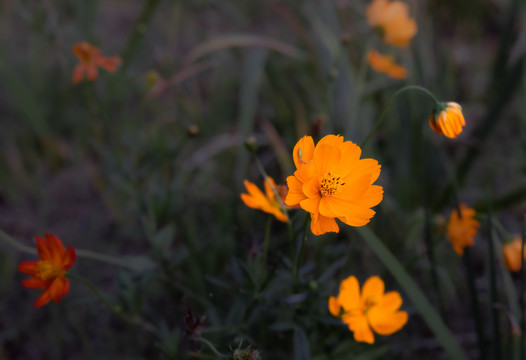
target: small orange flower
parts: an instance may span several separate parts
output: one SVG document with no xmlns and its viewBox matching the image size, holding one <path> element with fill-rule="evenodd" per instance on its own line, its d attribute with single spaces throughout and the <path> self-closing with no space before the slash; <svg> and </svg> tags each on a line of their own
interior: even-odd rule
<svg viewBox="0 0 526 360">
<path fill-rule="evenodd" d="M 417 25 L 413 18 L 409 18 L 409 12 L 408 5 L 401 1 L 396 0 L 392 1 L 386 0 L 374 0 L 367 9 L 366 14 L 369 24 L 377 29 L 381 35 L 383 40 L 387 43 L 395 46 L 404 47 L 408 45 L 411 39 L 417 32 Z"/>
<path fill-rule="evenodd" d="M 406 69 L 402 66 L 395 63 L 393 58 L 390 56 L 385 56 L 376 51 L 377 50 L 372 50 L 368 52 L 368 62 L 371 67 L 378 72 L 383 73 L 395 79 L 406 79 L 407 75 Z"/>
<path fill-rule="evenodd" d="M 462 127 L 465 126 L 465 120 L 463 115 L 461 106 L 458 103 L 452 102 L 446 103 L 439 103 L 439 109 L 436 109 L 431 115 L 429 119 L 429 123 L 432 129 L 440 135 L 444 135 L 449 138 L 456 138 L 462 131 Z"/>
<path fill-rule="evenodd" d="M 33 305 L 39 307 L 46 305 L 51 299 L 59 304 L 61 298 L 69 291 L 70 284 L 66 276 L 66 272 L 74 263 L 76 259 L 76 255 L 75 250 L 71 247 L 65 249 L 60 239 L 54 235 L 46 233 L 44 240 L 40 237 L 35 237 L 37 244 L 37 251 L 41 261 L 22 261 L 18 267 L 18 271 L 34 277 L 22 281 L 22 285 L 27 288 L 45 289 Z"/>
<path fill-rule="evenodd" d="M 513 240 L 504 244 L 502 248 L 506 265 L 509 271 L 515 272 L 520 271 L 523 261 L 526 261 L 526 247 L 522 257 L 521 256 L 522 241 L 521 237 L 513 237 Z"/>
<path fill-rule="evenodd" d="M 286 178 L 289 190 L 285 202 L 289 207 L 298 205 L 311 214 L 311 230 L 313 234 L 320 235 L 329 232 L 338 232 L 339 228 L 335 220 L 336 218 L 351 226 L 362 226 L 368 223 L 375 213 L 371 208 L 379 204 L 383 197 L 383 188 L 373 184 L 379 176 L 381 167 L 375 159 L 360 159 L 361 153 L 360 147 L 350 141 L 344 141 L 342 136 L 327 135 L 315 146 L 312 137 L 306 136 L 299 140 L 293 151 L 293 158 L 297 169 L 293 175 Z"/>
<path fill-rule="evenodd" d="M 115 72 L 118 67 L 121 63 L 121 59 L 117 56 L 111 57 L 106 57 L 102 55 L 99 49 L 86 42 L 83 42 L 73 45 L 73 52 L 79 60 L 81 62 L 73 69 L 73 83 L 76 84 L 83 81 L 85 74 L 90 81 L 94 81 L 98 75 L 97 67 L 102 68 L 111 73 Z"/>
<path fill-rule="evenodd" d="M 337 298 L 331 296 L 328 303 L 329 311 L 333 316 L 341 318 L 343 322 L 347 324 L 349 328 L 354 334 L 354 339 L 359 342 L 374 343 L 374 336 L 372 330 L 381 335 L 390 335 L 402 328 L 408 322 L 408 314 L 404 311 L 398 311 L 402 303 L 402 299 L 399 293 L 395 291 L 384 293 L 384 282 L 377 276 L 371 277 L 364 283 L 361 294 L 358 280 L 353 276 L 351 276 L 341 282 L 339 294 Z"/>
<path fill-rule="evenodd" d="M 447 226 L 447 235 L 455 251 L 460 255 L 464 255 L 464 248 L 467 247 L 473 246 L 475 237 L 477 233 L 477 229 L 479 226 L 479 222 L 473 218 L 476 213 L 474 209 L 469 208 L 464 204 L 460 204 L 461 217 L 459 218 L 457 209 L 454 209 L 451 214 Z"/>
<path fill-rule="evenodd" d="M 282 194 L 287 191 L 285 185 L 276 185 L 272 177 L 268 177 L 264 183 L 266 195 L 254 184 L 246 180 L 244 182 L 246 188 L 249 194 L 241 193 L 241 198 L 247 206 L 255 209 L 259 209 L 267 213 L 274 215 L 279 221 L 285 222 L 289 221 L 287 215 L 282 211 L 279 200 L 276 198 L 272 186 L 279 193 L 282 202 Z"/>
</svg>

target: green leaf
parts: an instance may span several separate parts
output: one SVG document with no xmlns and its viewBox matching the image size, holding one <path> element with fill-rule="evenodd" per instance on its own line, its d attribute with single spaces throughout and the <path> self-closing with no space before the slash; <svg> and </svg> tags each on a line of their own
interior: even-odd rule
<svg viewBox="0 0 526 360">
<path fill-rule="evenodd" d="M 405 292 L 426 323 L 433 332 L 438 340 L 442 345 L 444 349 L 451 359 L 462 360 L 466 360 L 466 355 L 440 317 L 418 286 L 402 265 L 391 252 L 371 230 L 366 227 L 361 227 L 356 229 L 358 232 L 387 268 L 398 282 Z"/>
</svg>

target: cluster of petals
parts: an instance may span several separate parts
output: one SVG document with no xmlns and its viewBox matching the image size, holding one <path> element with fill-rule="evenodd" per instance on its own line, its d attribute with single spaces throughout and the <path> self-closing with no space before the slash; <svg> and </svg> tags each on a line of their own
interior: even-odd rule
<svg viewBox="0 0 526 360">
<path fill-rule="evenodd" d="M 407 73 L 406 69 L 402 66 L 395 63 L 393 57 L 380 54 L 377 50 L 372 50 L 368 52 L 367 57 L 369 65 L 376 71 L 387 75 L 392 78 L 397 79 L 404 79 L 407 77 Z"/>
<path fill-rule="evenodd" d="M 288 221 L 288 217 L 283 211 L 280 202 L 285 195 L 286 189 L 285 185 L 276 185 L 272 177 L 267 177 L 264 183 L 265 190 L 265 194 L 254 184 L 246 180 L 245 179 L 244 184 L 249 194 L 244 193 L 240 195 L 242 200 L 248 207 L 261 210 L 267 213 L 274 215 L 279 221 L 286 222 Z M 273 187 L 280 196 L 280 201 L 275 195 Z"/>
<path fill-rule="evenodd" d="M 329 310 L 332 315 L 339 318 L 348 325 L 349 329 L 353 332 L 354 339 L 359 342 L 374 343 L 373 329 L 376 334 L 385 335 L 390 335 L 402 328 L 408 322 L 408 314 L 404 311 L 398 311 L 402 304 L 402 298 L 398 292 L 392 291 L 385 293 L 384 282 L 377 276 L 370 277 L 364 284 L 361 293 L 358 280 L 353 276 L 351 276 L 341 282 L 339 296 L 337 297 L 330 296 L 328 304 Z"/>
<path fill-rule="evenodd" d="M 98 76 L 98 67 L 102 68 L 111 73 L 115 72 L 121 63 L 121 59 L 117 56 L 111 57 L 106 57 L 101 54 L 100 50 L 87 42 L 83 42 L 73 45 L 73 52 L 79 60 L 79 64 L 76 65 L 73 71 L 73 83 L 77 84 L 83 81 L 85 77 L 90 81 L 94 81 Z"/>
<path fill-rule="evenodd" d="M 443 135 L 449 138 L 455 138 L 462 132 L 462 128 L 466 123 L 462 111 L 462 107 L 458 103 L 452 102 L 438 104 L 442 108 L 432 113 L 429 119 L 429 123 L 431 128 L 440 135 Z"/>
<path fill-rule="evenodd" d="M 475 210 L 468 207 L 464 204 L 460 204 L 460 212 L 461 216 L 459 218 L 458 210 L 454 209 L 451 214 L 447 226 L 447 235 L 454 249 L 459 255 L 464 255 L 464 247 L 469 247 L 474 245 L 474 239 L 477 233 L 477 230 L 480 224 L 474 217 L 476 213 Z"/>
<path fill-rule="evenodd" d="M 58 304 L 62 297 L 66 295 L 69 290 L 70 285 L 65 273 L 74 263 L 76 259 L 76 255 L 75 250 L 71 247 L 65 249 L 63 244 L 59 238 L 54 235 L 46 233 L 44 238 L 36 236 L 37 249 L 40 261 L 22 261 L 18 267 L 18 271 L 33 276 L 21 282 L 25 288 L 45 289 L 34 303 L 34 307 L 40 307 L 46 305 L 52 299 Z"/>
<path fill-rule="evenodd" d="M 392 1 L 386 0 L 374 0 L 367 9 L 366 15 L 369 23 L 372 27 L 377 28 L 382 36 L 383 40 L 387 43 L 395 46 L 404 47 L 408 45 L 413 37 L 417 32 L 417 25 L 414 19 L 409 17 L 409 12 L 408 5 L 401 1 L 396 0 Z"/>
<path fill-rule="evenodd" d="M 299 206 L 311 214 L 311 230 L 313 234 L 320 235 L 329 232 L 338 232 L 339 228 L 335 218 L 351 226 L 362 226 L 368 223 L 376 212 L 370 208 L 379 204 L 383 197 L 383 190 L 381 186 L 373 185 L 379 176 L 381 167 L 375 159 L 360 159 L 361 153 L 360 147 L 350 141 L 346 141 L 339 135 L 327 135 L 315 146 L 312 137 L 305 136 L 294 146 L 293 157 L 296 168 L 294 175 L 287 178 L 287 182 L 289 190 L 285 200 L 286 206 Z"/>
<path fill-rule="evenodd" d="M 521 270 L 522 264 L 526 259 L 526 251 L 521 251 L 522 247 L 522 238 L 518 236 L 513 238 L 513 240 L 504 244 L 502 248 L 503 253 L 506 266 L 508 270 L 513 272 L 517 272 Z M 521 252 L 522 252 L 522 256 L 521 257 Z"/>
</svg>

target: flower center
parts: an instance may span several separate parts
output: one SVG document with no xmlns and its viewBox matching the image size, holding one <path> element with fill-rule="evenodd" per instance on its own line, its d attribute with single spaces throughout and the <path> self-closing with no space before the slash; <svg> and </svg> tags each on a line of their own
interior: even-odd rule
<svg viewBox="0 0 526 360">
<path fill-rule="evenodd" d="M 323 176 L 320 181 L 320 195 L 323 197 L 327 196 L 331 196 L 338 192 L 343 185 L 345 185 L 345 183 L 341 181 L 340 177 L 337 177 L 331 174 L 331 172 L 329 172 Z"/>
<path fill-rule="evenodd" d="M 371 308 L 377 304 L 377 303 L 376 299 L 370 297 L 366 297 L 364 303 L 364 313 L 367 313 Z"/>
<path fill-rule="evenodd" d="M 39 261 L 37 267 L 35 276 L 43 280 L 47 280 L 55 278 L 60 276 L 64 274 L 65 272 L 63 269 L 55 265 L 48 261 Z"/>
</svg>

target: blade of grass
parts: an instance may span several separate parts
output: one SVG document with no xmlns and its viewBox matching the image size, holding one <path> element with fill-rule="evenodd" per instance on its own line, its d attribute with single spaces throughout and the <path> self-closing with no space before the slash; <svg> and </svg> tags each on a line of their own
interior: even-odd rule
<svg viewBox="0 0 526 360">
<path fill-rule="evenodd" d="M 370 229 L 366 227 L 355 228 L 369 246 L 396 279 L 407 295 L 426 323 L 433 332 L 450 358 L 454 360 L 467 359 L 464 352 L 456 340 L 439 315 L 427 299 L 416 283 L 392 253 Z"/>
<path fill-rule="evenodd" d="M 496 260 L 493 236 L 493 226 L 491 200 L 489 195 L 487 196 L 488 210 L 488 217 L 487 221 L 488 225 L 488 249 L 489 261 L 488 265 L 490 297 L 490 322 L 492 329 L 492 335 L 493 339 L 492 343 L 494 346 L 494 350 L 493 354 L 494 358 L 499 358 L 502 354 L 499 331 L 499 318 L 498 309 L 494 306 L 498 303 L 497 294 L 496 272 L 495 265 Z"/>
</svg>

